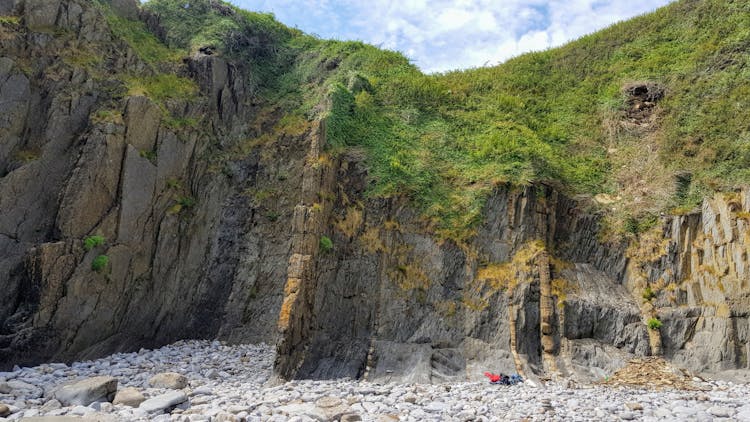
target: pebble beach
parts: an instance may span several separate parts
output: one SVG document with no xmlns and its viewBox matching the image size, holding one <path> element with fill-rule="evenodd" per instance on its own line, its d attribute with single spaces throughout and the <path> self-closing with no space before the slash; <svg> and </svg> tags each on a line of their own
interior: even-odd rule
<svg viewBox="0 0 750 422">
<path fill-rule="evenodd" d="M 427 421 L 600 421 L 632 420 L 655 421 L 750 421 L 750 385 L 721 381 L 696 379 L 695 390 L 630 388 L 557 382 L 539 383 L 529 381 L 513 386 L 494 385 L 484 382 L 440 384 L 383 384 L 346 379 L 321 381 L 299 380 L 282 383 L 272 381 L 273 347 L 266 345 L 227 345 L 214 341 L 182 341 L 159 349 L 117 354 L 101 359 L 70 364 L 52 363 L 0 373 L 0 422 L 49 416 L 76 417 L 91 421 Z"/>
</svg>

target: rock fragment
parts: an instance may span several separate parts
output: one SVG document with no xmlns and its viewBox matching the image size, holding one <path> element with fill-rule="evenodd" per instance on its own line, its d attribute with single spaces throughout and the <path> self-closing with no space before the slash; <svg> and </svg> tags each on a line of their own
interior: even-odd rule
<svg viewBox="0 0 750 422">
<path fill-rule="evenodd" d="M 119 390 L 114 397 L 113 404 L 120 404 L 131 407 L 139 407 L 140 404 L 146 400 L 142 393 L 138 389 L 131 387 Z"/>
<path fill-rule="evenodd" d="M 184 376 L 180 374 L 173 372 L 164 372 L 156 375 L 149 380 L 150 385 L 155 388 L 162 388 L 179 390 L 187 387 L 188 383 L 188 379 Z"/>
<path fill-rule="evenodd" d="M 150 414 L 153 413 L 164 413 L 181 404 L 187 401 L 187 397 L 182 391 L 170 391 L 168 393 L 151 398 L 142 402 L 138 408 Z"/>
</svg>

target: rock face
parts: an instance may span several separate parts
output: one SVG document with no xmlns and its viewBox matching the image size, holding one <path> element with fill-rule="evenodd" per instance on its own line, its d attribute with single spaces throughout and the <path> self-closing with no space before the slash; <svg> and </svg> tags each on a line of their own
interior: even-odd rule
<svg viewBox="0 0 750 422">
<path fill-rule="evenodd" d="M 706 200 L 700 213 L 664 218 L 654 229 L 628 244 L 602 244 L 598 239 L 598 217 L 581 211 L 582 207 L 545 186 L 520 190 L 500 188 L 487 204 L 485 223 L 469 248 L 439 242 L 424 232 L 412 211 L 400 204 L 373 200 L 357 207 L 334 203 L 329 231 L 337 248 L 334 254 L 318 253 L 311 282 L 287 283 L 286 298 L 295 304 L 301 327 L 285 329 L 282 344 L 295 341 L 296 347 L 280 349 L 276 367 L 282 375 L 307 378 L 353 377 L 414 382 L 438 382 L 465 378 L 478 379 L 486 368 L 535 376 L 569 376 L 598 380 L 624 365 L 631 357 L 660 354 L 691 370 L 708 372 L 747 367 L 748 345 L 747 227 L 743 215 L 750 210 L 747 190 Z M 360 186 L 357 162 L 342 163 L 338 182 L 347 186 Z M 315 289 L 314 299 L 300 299 L 300 285 Z M 650 330 L 645 323 L 653 317 L 662 322 L 662 329 Z M 656 296 L 647 302 L 642 297 L 647 286 Z M 305 350 L 301 359 L 286 350 Z M 344 197 L 355 197 L 362 192 L 348 191 Z M 280 321 L 287 319 L 283 306 Z"/>
<path fill-rule="evenodd" d="M 486 203 L 483 222 L 472 239 L 462 246 L 438 238 L 405 198 L 367 198 L 367 170 L 358 153 L 344 153 L 332 159 L 326 152 L 325 122 L 304 122 L 292 131 L 277 127 L 283 111 L 262 112 L 255 102 L 250 68 L 215 55 L 194 54 L 170 71 L 190 78 L 200 90 L 200 96 L 166 101 L 122 92 L 122 75 L 154 71 L 111 32 L 100 9 L 83 0 L 24 0 L 2 12 L 22 14 L 17 34 L 0 39 L 0 369 L 45 361 L 74 360 L 168 343 L 183 338 L 217 338 L 238 342 L 278 344 L 275 368 L 280 377 L 349 377 L 412 382 L 437 382 L 480 378 L 485 370 L 595 379 L 611 373 L 633 357 L 657 353 L 696 372 L 748 368 L 750 325 L 749 199 L 747 191 L 707 199 L 698 213 L 663 217 L 657 228 L 629 242 L 602 243 L 599 216 L 548 186 L 498 187 Z M 111 0 L 113 10 L 125 20 L 141 16 L 133 0 Z M 107 256 L 105 268 L 92 268 L 95 257 Z M 646 327 L 652 317 L 662 323 L 660 330 Z M 105 239 L 90 248 L 85 241 L 95 236 Z M 102 57 L 90 62 L 72 53 Z M 332 240 L 333 247 L 320 247 L 324 236 Z M 153 17 L 146 17 L 152 30 L 158 29 Z M 159 405 L 181 398 L 176 392 Z M 647 286 L 655 295 L 643 302 Z"/>
<path fill-rule="evenodd" d="M 76 405 L 87 406 L 93 402 L 102 401 L 111 401 L 117 389 L 118 380 L 112 377 L 100 376 L 79 381 L 75 383 L 66 385 L 61 387 L 54 392 L 54 397 L 62 404 L 66 406 Z"/>
<path fill-rule="evenodd" d="M 282 299 L 289 239 L 285 234 L 291 218 L 289 208 L 300 190 L 300 176 L 307 150 L 305 135 L 280 136 L 267 146 L 218 162 L 216 150 L 228 149 L 273 127 L 273 119 L 257 127 L 247 124 L 256 117 L 246 71 L 218 57 L 196 56 L 177 69 L 195 80 L 204 94 L 222 98 L 175 99 L 168 105 L 174 117 L 201 121 L 194 127 L 172 127 L 161 122 L 166 106 L 141 96 L 118 98 L 122 72 L 148 72 L 148 68 L 126 44 L 113 37 L 99 8 L 84 0 L 29 1 L 15 9 L 22 23 L 16 37 L 0 36 L 0 285 L 0 369 L 42 361 L 61 361 L 102 355 L 112 351 L 155 346 L 190 337 L 224 339 L 249 342 L 276 342 L 275 322 Z M 58 54 L 89 55 L 102 58 L 84 66 L 75 65 L 80 58 L 53 60 Z M 84 248 L 85 239 L 98 235 L 106 240 L 89 251 Z M 92 270 L 92 261 L 103 254 L 109 262 L 100 272 Z"/>
</svg>

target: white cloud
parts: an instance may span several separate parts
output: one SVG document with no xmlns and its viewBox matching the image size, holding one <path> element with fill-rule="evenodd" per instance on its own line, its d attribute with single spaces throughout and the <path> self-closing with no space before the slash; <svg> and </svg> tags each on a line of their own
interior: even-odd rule
<svg viewBox="0 0 750 422">
<path fill-rule="evenodd" d="M 305 31 L 340 39 L 356 39 L 404 52 L 424 71 L 430 72 L 495 64 L 525 52 L 540 50 L 559 45 L 627 18 L 650 11 L 669 2 L 669 0 L 429 0 L 314 0 L 232 0 L 246 8 L 274 11 L 280 20 L 288 24 L 295 24 Z"/>
</svg>

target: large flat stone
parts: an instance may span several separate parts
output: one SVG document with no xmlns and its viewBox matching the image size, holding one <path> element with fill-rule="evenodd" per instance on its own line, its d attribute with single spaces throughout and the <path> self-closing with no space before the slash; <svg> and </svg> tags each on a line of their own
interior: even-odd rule
<svg viewBox="0 0 750 422">
<path fill-rule="evenodd" d="M 65 406 L 73 406 L 77 405 L 86 406 L 94 402 L 101 401 L 110 401 L 117 390 L 118 381 L 115 377 L 100 376 L 87 379 L 70 384 L 64 385 L 56 390 L 53 395 L 59 402 Z"/>
<path fill-rule="evenodd" d="M 151 398 L 140 404 L 139 408 L 149 413 L 162 413 L 188 400 L 187 396 L 182 391 L 172 391 L 165 394 Z"/>
</svg>

